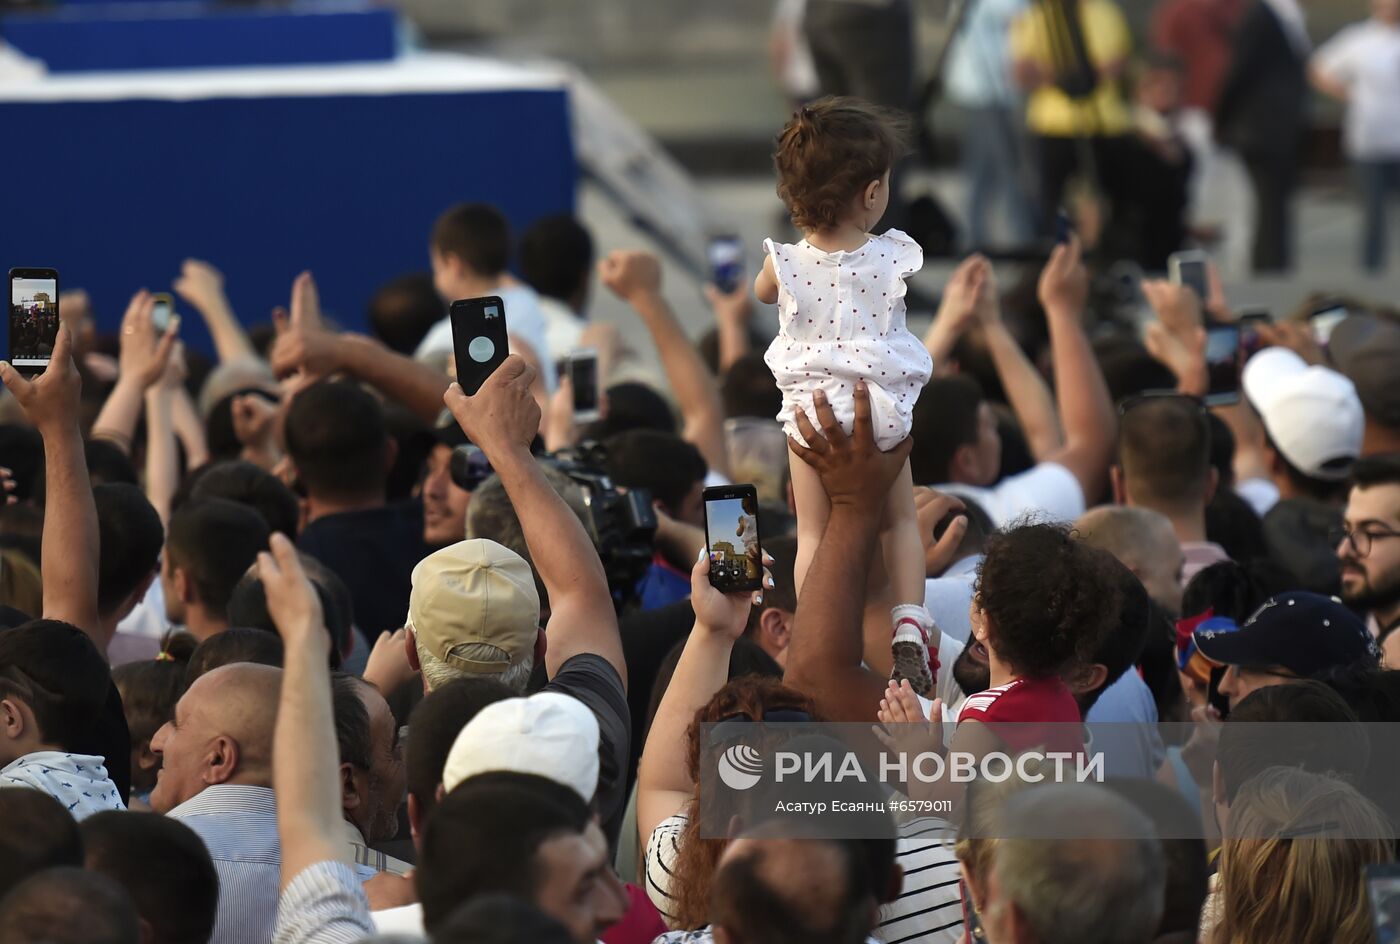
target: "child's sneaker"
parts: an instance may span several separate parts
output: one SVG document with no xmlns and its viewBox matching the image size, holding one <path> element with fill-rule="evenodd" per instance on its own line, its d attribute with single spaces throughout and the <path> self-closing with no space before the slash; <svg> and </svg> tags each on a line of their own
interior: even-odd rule
<svg viewBox="0 0 1400 944">
<path fill-rule="evenodd" d="M 932 616 L 925 607 L 915 604 L 901 604 L 893 608 L 891 614 L 894 626 L 892 646 L 893 662 L 892 678 L 897 681 L 908 680 L 915 693 L 927 698 L 934 698 L 935 680 L 934 675 L 938 664 L 935 656 L 931 660 L 928 639 L 934 627 Z"/>
</svg>

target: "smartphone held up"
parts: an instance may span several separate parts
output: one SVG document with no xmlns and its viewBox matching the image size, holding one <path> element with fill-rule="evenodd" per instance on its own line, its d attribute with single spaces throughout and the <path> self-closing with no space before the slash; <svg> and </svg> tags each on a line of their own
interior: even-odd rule
<svg viewBox="0 0 1400 944">
<path fill-rule="evenodd" d="M 22 376 L 34 377 L 46 369 L 57 341 L 59 326 L 59 284 L 57 270 L 50 268 L 14 268 L 9 271 L 10 297 L 8 328 L 8 361 Z"/>
<path fill-rule="evenodd" d="M 495 295 L 452 302 L 449 315 L 453 338 L 457 381 L 466 395 L 474 396 L 487 379 L 509 354 L 509 344 L 503 300 Z"/>
<path fill-rule="evenodd" d="M 762 556 L 758 522 L 758 500 L 755 485 L 732 485 L 703 489 L 707 551 L 710 561 L 709 582 L 723 593 L 755 591 L 762 587 Z"/>
<path fill-rule="evenodd" d="M 600 404 L 598 358 L 597 350 L 593 348 L 580 348 L 570 352 L 568 356 L 568 373 L 572 389 L 574 418 L 576 422 L 586 423 L 598 419 L 600 414 Z"/>
</svg>

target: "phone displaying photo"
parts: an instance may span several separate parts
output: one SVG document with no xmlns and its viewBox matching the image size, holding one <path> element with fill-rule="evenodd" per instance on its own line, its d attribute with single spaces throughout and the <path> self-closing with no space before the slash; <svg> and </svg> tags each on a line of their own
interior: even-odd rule
<svg viewBox="0 0 1400 944">
<path fill-rule="evenodd" d="M 451 305 L 450 314 L 458 383 L 468 396 L 474 396 L 486 380 L 510 353 L 504 303 L 500 297 L 488 296 L 456 301 Z"/>
<path fill-rule="evenodd" d="M 1329 343 L 1331 334 L 1338 324 L 1348 316 L 1349 312 L 1345 306 L 1340 304 L 1331 304 L 1316 310 L 1308 317 L 1315 341 L 1321 346 L 1325 346 Z"/>
<path fill-rule="evenodd" d="M 1207 329 L 1206 356 L 1208 379 L 1208 391 L 1205 399 L 1206 405 L 1217 406 L 1238 403 L 1240 396 L 1240 381 L 1242 364 L 1241 353 L 1241 328 L 1237 325 L 1213 325 Z"/>
<path fill-rule="evenodd" d="M 1274 321 L 1271 314 L 1266 308 L 1247 308 L 1241 310 L 1237 322 L 1240 329 L 1240 346 L 1242 359 L 1246 361 L 1265 346 L 1259 330 L 1261 326 L 1271 325 Z"/>
<path fill-rule="evenodd" d="M 599 417 L 599 390 L 598 357 L 596 349 L 590 348 L 580 348 L 569 353 L 568 364 L 569 374 L 573 395 L 574 418 L 576 422 L 591 422 Z"/>
<path fill-rule="evenodd" d="M 709 580 L 713 586 L 725 593 L 758 590 L 762 584 L 762 561 L 758 519 L 758 502 L 756 488 L 751 484 L 705 488 L 703 492 L 707 548 L 710 558 Z"/>
<path fill-rule="evenodd" d="M 174 315 L 174 302 L 172 296 L 166 293 L 155 293 L 152 297 L 153 301 L 152 316 L 152 325 L 158 334 L 162 334 L 167 330 Z"/>
<path fill-rule="evenodd" d="M 57 270 L 48 268 L 16 268 L 10 270 L 10 311 L 8 327 L 9 362 L 22 376 L 33 377 L 43 372 L 50 361 L 57 339 L 59 327 L 59 287 Z"/>
<path fill-rule="evenodd" d="M 730 235 L 712 237 L 708 244 L 707 255 L 711 281 L 722 293 L 729 294 L 739 287 L 744 275 L 743 247 L 739 237 Z"/>
<path fill-rule="evenodd" d="M 1200 301 L 1204 302 L 1209 296 L 1209 283 L 1207 267 L 1208 257 L 1205 252 L 1195 250 L 1173 253 L 1168 260 L 1169 277 L 1173 283 L 1192 288 Z"/>
</svg>

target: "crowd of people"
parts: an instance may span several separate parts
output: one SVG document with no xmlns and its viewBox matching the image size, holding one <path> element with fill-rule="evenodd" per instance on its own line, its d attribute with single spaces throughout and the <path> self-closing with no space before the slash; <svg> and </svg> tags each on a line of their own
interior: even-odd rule
<svg viewBox="0 0 1400 944">
<path fill-rule="evenodd" d="M 1357 263 L 1369 273 L 1387 268 L 1387 206 L 1396 188 L 1400 141 L 1396 136 L 1400 75 L 1392 66 L 1400 34 L 1400 3 L 1373 0 L 1370 18 L 1349 25 L 1323 42 L 1300 0 L 1154 0 L 1146 29 L 1136 38 L 1121 0 L 984 0 L 948 5 L 947 57 L 920 63 L 911 52 L 919 5 L 906 0 L 784 0 L 776 6 L 772 42 L 775 71 L 787 94 L 801 102 L 823 94 L 856 95 L 920 117 L 936 88 L 952 108 L 938 115 L 937 133 L 958 141 L 965 198 L 957 210 L 965 250 L 1022 248 L 1053 232 L 1056 214 L 1063 206 L 1111 259 L 1133 259 L 1149 271 L 1163 270 L 1167 255 L 1193 240 L 1213 243 L 1232 274 L 1285 272 L 1297 263 L 1293 221 L 1302 169 L 1309 155 L 1322 152 L 1312 132 L 1338 120 L 1322 101 L 1310 103 L 1310 91 L 1341 104 L 1342 154 L 1353 165 L 1362 212 Z M 921 98 L 916 85 L 931 69 L 936 75 Z M 919 236 L 925 222 L 913 217 L 905 228 Z"/>
<path fill-rule="evenodd" d="M 801 108 L 777 141 L 778 191 L 802 240 L 768 243 L 753 285 L 708 292 L 716 324 L 694 343 L 668 304 L 657 257 L 635 249 L 596 255 L 590 232 L 571 216 L 540 220 L 515 242 L 500 212 L 483 203 L 448 208 L 431 231 L 430 272 L 388 281 L 370 302 L 368 334 L 339 330 L 321 309 L 313 275 L 301 273 L 269 326 L 244 328 L 210 263 L 187 260 L 171 287 L 213 337 L 213 362 L 182 349 L 178 319 L 158 331 L 150 292 L 135 293 L 115 337 L 100 336 L 83 295 L 66 295 L 53 360 L 34 379 L 0 363 L 0 832 L 0 942 L 303 944 L 399 939 L 450 942 L 1083 942 L 1372 942 L 1364 869 L 1392 861 L 1399 813 L 1384 722 L 1399 720 L 1400 498 L 1400 320 L 1358 299 L 1322 345 L 1304 320 L 1278 319 L 1242 370 L 1240 402 L 1207 406 L 1206 325 L 1237 320 L 1216 278 L 1206 299 L 1171 281 L 1140 285 L 1151 316 L 1141 338 L 1095 310 L 1080 237 L 1068 233 L 1032 275 L 1033 292 L 1001 292 L 993 263 L 973 255 L 955 269 L 924 337 L 908 332 L 904 289 L 924 257 L 901 230 L 881 231 L 900 154 L 897 125 L 864 101 L 826 98 Z M 717 834 L 705 828 L 703 759 L 762 720 L 800 726 L 809 750 L 838 750 L 822 721 L 876 726 L 883 743 L 979 757 L 1019 756 L 1018 777 L 902 786 L 954 814 L 892 817 L 884 786 L 841 786 L 866 815 L 853 838 L 793 812 L 747 805 Z M 512 353 L 471 396 L 453 381 L 449 301 L 486 294 L 504 299 Z M 747 482 L 758 492 L 722 537 L 762 571 L 760 590 L 724 593 L 711 583 L 703 487 Z M 1102 783 L 1049 782 L 1025 766 L 1035 750 L 1082 756 L 1103 756 Z M 570 351 L 597 350 L 600 417 L 576 418 Z M 594 278 L 632 308 L 645 331 L 628 334 L 585 318 Z M 760 333 L 753 298 L 778 305 L 777 337 Z M 662 380 L 636 368 L 642 338 L 655 349 Z"/>
</svg>

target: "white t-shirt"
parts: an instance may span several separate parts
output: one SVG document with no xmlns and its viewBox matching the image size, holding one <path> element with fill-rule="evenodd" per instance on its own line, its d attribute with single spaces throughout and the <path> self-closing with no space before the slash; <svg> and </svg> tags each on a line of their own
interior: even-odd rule
<svg viewBox="0 0 1400 944">
<path fill-rule="evenodd" d="M 976 501 L 988 514 L 997 528 L 1004 528 L 1026 515 L 1035 515 L 1057 523 L 1071 523 L 1086 511 L 1083 490 L 1077 478 L 1064 466 L 1051 462 L 1042 462 L 1023 472 L 1006 478 L 989 488 L 953 483 L 935 486 L 938 490 Z"/>
<path fill-rule="evenodd" d="M 556 374 L 553 356 L 547 340 L 545 316 L 541 310 L 537 293 L 527 286 L 509 286 L 496 291 L 505 306 L 508 335 L 526 342 L 538 357 L 543 381 L 548 392 L 552 392 L 556 385 Z M 454 352 L 454 346 L 450 319 L 445 317 L 430 329 L 415 351 L 414 359 L 430 361 L 446 356 L 450 360 Z"/>
<path fill-rule="evenodd" d="M 378 933 L 382 935 L 401 935 L 419 938 L 426 936 L 423 920 L 422 904 L 416 902 L 408 905 L 371 912 L 371 917 Z"/>
<path fill-rule="evenodd" d="M 1344 141 L 1347 155 L 1362 160 L 1400 158 L 1400 26 L 1387 25 L 1372 19 L 1346 26 L 1315 52 L 1313 63 L 1318 70 L 1346 85 L 1350 93 L 1344 120 Z"/>
</svg>

